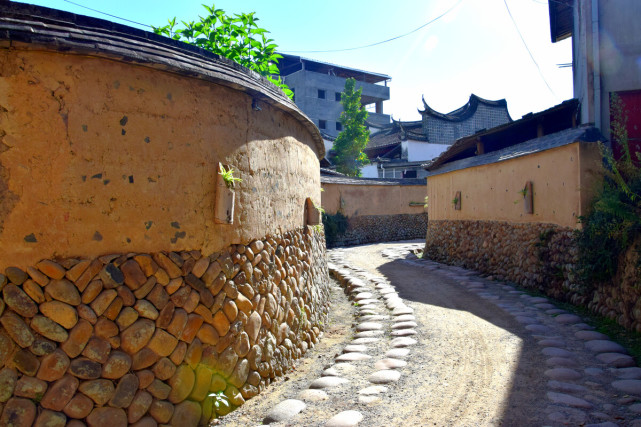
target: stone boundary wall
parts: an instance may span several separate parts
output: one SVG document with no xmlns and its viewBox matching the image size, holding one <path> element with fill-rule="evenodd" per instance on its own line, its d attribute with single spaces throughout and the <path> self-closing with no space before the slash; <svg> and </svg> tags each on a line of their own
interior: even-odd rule
<svg viewBox="0 0 641 427">
<path fill-rule="evenodd" d="M 608 283 L 598 284 L 591 290 L 578 284 L 577 268 L 578 252 L 574 229 L 551 224 L 537 223 L 527 223 L 523 224 L 497 221 L 480 221 L 430 220 L 427 229 L 425 256 L 434 260 L 471 269 L 493 276 L 498 279 L 511 281 L 529 289 L 536 290 L 559 300 L 586 307 L 595 313 L 615 320 L 625 328 L 641 332 L 641 290 L 636 285 L 639 281 L 637 268 L 639 256 L 637 252 L 639 242 L 620 258 L 620 274 Z"/>
<path fill-rule="evenodd" d="M 270 236 L 247 245 L 231 245 L 222 251 L 206 256 L 199 251 L 115 254 L 89 259 L 44 260 L 23 270 L 10 266 L 0 278 L 0 425 L 80 425 L 116 427 L 138 422 L 190 426 L 208 422 L 212 416 L 223 415 L 265 389 L 275 377 L 281 375 L 317 341 L 328 314 L 328 277 L 323 236 L 311 227 L 304 227 L 278 236 Z M 207 395 L 222 392 L 228 399 L 216 399 Z"/>
<path fill-rule="evenodd" d="M 422 214 L 373 215 L 371 216 L 357 216 L 348 218 L 348 227 L 345 233 L 336 237 L 333 242 L 327 242 L 328 247 L 348 246 L 387 241 L 392 241 L 424 238 L 426 234 L 428 222 L 427 217 L 427 212 Z"/>
</svg>

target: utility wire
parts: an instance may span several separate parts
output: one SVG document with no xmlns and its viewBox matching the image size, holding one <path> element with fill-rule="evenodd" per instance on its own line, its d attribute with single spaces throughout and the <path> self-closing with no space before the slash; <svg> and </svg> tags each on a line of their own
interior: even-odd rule
<svg viewBox="0 0 641 427">
<path fill-rule="evenodd" d="M 287 51 L 283 51 L 280 53 L 318 53 L 339 52 L 357 50 L 375 46 L 386 43 L 405 37 L 418 31 L 433 23 L 443 17 L 449 13 L 459 5 L 464 0 L 459 0 L 458 2 L 443 13 L 435 18 L 418 27 L 411 31 L 401 35 L 397 36 L 381 41 L 366 45 L 348 48 L 325 50 L 307 50 Z"/>
<path fill-rule="evenodd" d="M 81 4 L 79 4 L 69 0 L 62 0 L 67 3 L 72 4 L 76 6 L 90 10 L 94 12 L 115 18 L 124 21 L 136 24 L 142 26 L 150 28 L 152 28 L 152 26 L 124 18 L 118 17 L 118 16 L 103 12 L 86 6 Z"/>
<path fill-rule="evenodd" d="M 543 74 L 538 64 L 526 43 L 519 29 L 517 24 L 512 15 L 506 0 L 503 0 L 506 7 L 508 13 L 525 47 L 536 67 L 542 79 L 551 93 L 556 97 L 557 96 L 548 83 Z"/>
</svg>

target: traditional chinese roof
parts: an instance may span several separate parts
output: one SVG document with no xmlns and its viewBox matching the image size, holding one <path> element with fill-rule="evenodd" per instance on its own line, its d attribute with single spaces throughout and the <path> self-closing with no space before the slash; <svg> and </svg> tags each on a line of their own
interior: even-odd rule
<svg viewBox="0 0 641 427">
<path fill-rule="evenodd" d="M 392 121 L 392 123 L 383 126 L 379 126 L 380 131 L 370 136 L 370 139 L 365 151 L 369 149 L 388 147 L 396 145 L 405 140 L 427 141 L 427 138 L 423 131 L 422 125 L 422 121 L 412 121 L 406 122 L 396 121 Z"/>
<path fill-rule="evenodd" d="M 576 116 L 578 109 L 578 100 L 572 99 L 541 112 L 526 114 L 519 120 L 489 129 L 480 131 L 472 135 L 459 139 L 449 148 L 435 159 L 425 165 L 425 169 L 429 171 L 444 171 L 443 165 L 462 160 L 466 161 L 473 165 L 477 158 L 490 159 L 495 157 L 489 156 L 494 152 L 502 152 L 527 141 L 558 141 L 551 135 L 576 127 Z M 478 154 L 479 144 L 483 146 L 483 152 Z M 541 136 L 552 136 L 545 140 Z M 585 128 L 578 133 L 583 134 Z M 563 137 L 561 141 L 566 141 Z M 561 134 L 562 137 L 567 134 Z"/>
<path fill-rule="evenodd" d="M 559 147 L 577 142 L 593 142 L 605 141 L 605 139 L 598 129 L 590 126 L 574 128 L 567 129 L 517 144 L 509 146 L 505 148 L 485 154 L 465 158 L 441 165 L 440 167 L 427 167 L 429 176 L 437 175 L 458 170 L 500 162 L 528 155 Z"/>
<path fill-rule="evenodd" d="M 483 104 L 491 107 L 495 107 L 507 109 L 507 103 L 505 99 L 497 100 L 496 101 L 484 99 L 473 94 L 471 94 L 468 102 L 463 106 L 447 114 L 441 113 L 428 106 L 423 96 L 422 101 L 424 105 L 424 110 L 419 109 L 419 113 L 424 116 L 426 115 L 443 120 L 457 122 L 465 120 L 473 116 L 479 105 Z"/>
</svg>

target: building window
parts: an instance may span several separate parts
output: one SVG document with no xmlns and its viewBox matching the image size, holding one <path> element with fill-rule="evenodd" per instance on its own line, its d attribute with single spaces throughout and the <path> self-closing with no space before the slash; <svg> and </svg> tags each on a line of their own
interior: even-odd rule
<svg viewBox="0 0 641 427">
<path fill-rule="evenodd" d="M 335 127 L 337 131 L 342 131 L 342 124 L 340 122 L 336 122 L 336 126 Z"/>
<path fill-rule="evenodd" d="M 340 102 L 341 100 L 342 93 L 338 92 L 336 92 L 335 95 L 335 100 L 336 102 Z"/>
<path fill-rule="evenodd" d="M 326 120 L 319 120 L 319 129 L 324 129 L 322 130 L 326 129 Z"/>
<path fill-rule="evenodd" d="M 326 91 L 322 89 L 318 89 L 318 98 L 321 99 L 325 99 L 326 97 L 325 92 Z"/>
</svg>

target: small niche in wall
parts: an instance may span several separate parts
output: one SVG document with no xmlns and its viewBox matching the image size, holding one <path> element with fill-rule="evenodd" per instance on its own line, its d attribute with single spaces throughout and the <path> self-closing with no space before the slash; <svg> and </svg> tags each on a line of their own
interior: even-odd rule
<svg viewBox="0 0 641 427">
<path fill-rule="evenodd" d="M 214 222 L 218 224 L 233 224 L 235 199 L 234 182 L 241 180 L 237 177 L 233 177 L 233 170 L 230 166 L 219 163 L 218 171 L 216 175 L 216 187 L 214 213 Z"/>
<path fill-rule="evenodd" d="M 453 206 L 455 210 L 461 210 L 461 191 L 457 191 L 452 201 Z"/>
<path fill-rule="evenodd" d="M 524 199 L 524 212 L 527 214 L 533 214 L 533 181 L 526 181 L 524 188 L 520 191 Z"/>
<path fill-rule="evenodd" d="M 311 226 L 320 224 L 321 221 L 320 216 L 320 211 L 316 207 L 310 197 L 305 200 L 304 213 L 305 225 L 311 225 Z"/>
</svg>

